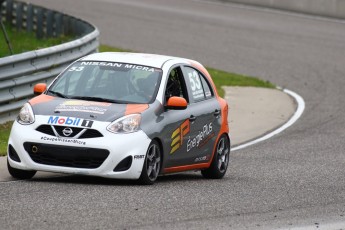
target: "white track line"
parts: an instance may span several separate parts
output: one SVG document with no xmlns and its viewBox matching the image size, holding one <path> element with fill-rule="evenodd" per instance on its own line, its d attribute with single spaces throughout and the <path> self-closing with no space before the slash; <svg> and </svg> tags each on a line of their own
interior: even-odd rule
<svg viewBox="0 0 345 230">
<path fill-rule="evenodd" d="M 235 147 L 230 150 L 234 151 L 239 150 L 250 146 L 266 140 L 280 133 L 286 129 L 294 124 L 301 116 L 305 108 L 305 102 L 303 98 L 301 96 L 294 92 L 287 89 L 283 89 L 283 91 L 293 97 L 297 103 L 297 109 L 293 116 L 283 125 L 277 129 L 259 138 L 246 143 Z M 276 87 L 280 90 L 282 88 Z"/>
</svg>

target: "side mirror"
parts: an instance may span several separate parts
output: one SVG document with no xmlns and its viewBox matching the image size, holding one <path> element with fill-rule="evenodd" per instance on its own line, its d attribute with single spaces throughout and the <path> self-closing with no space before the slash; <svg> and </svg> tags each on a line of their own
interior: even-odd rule
<svg viewBox="0 0 345 230">
<path fill-rule="evenodd" d="M 47 85 L 44 83 L 39 83 L 34 86 L 34 90 L 32 91 L 34 91 L 34 95 L 36 96 L 41 94 L 47 89 Z"/>
<path fill-rule="evenodd" d="M 187 102 L 184 98 L 180 97 L 179 97 L 174 96 L 169 98 L 165 107 L 165 108 L 169 109 L 178 110 L 183 110 L 187 108 Z"/>
</svg>

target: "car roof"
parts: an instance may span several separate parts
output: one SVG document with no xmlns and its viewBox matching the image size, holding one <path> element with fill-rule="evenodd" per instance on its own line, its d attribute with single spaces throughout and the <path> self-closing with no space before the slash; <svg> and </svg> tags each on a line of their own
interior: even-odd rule
<svg viewBox="0 0 345 230">
<path fill-rule="evenodd" d="M 112 62 L 127 63 L 146 66 L 149 66 L 157 68 L 162 68 L 163 64 L 168 61 L 171 60 L 178 60 L 182 62 L 186 62 L 188 60 L 186 59 L 176 57 L 160 55 L 155 54 L 139 53 L 117 52 L 100 52 L 102 53 L 97 53 L 91 54 L 80 59 L 80 60 L 85 61 L 99 61 Z"/>
</svg>

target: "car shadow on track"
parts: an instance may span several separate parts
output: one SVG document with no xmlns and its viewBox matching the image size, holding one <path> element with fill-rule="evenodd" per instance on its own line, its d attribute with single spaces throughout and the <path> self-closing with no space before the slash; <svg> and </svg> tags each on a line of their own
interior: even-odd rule
<svg viewBox="0 0 345 230">
<path fill-rule="evenodd" d="M 90 176 L 68 175 L 60 175 L 59 176 L 41 177 L 35 178 L 35 177 L 27 181 L 36 182 L 61 183 L 79 184 L 96 185 L 101 185 L 122 186 L 141 186 L 138 182 L 134 180 L 128 180 L 112 179 L 97 177 Z M 192 172 L 185 172 L 185 173 L 165 175 L 158 177 L 155 184 L 169 183 L 180 182 L 187 181 L 185 182 L 192 181 L 205 180 L 200 173 Z"/>
</svg>

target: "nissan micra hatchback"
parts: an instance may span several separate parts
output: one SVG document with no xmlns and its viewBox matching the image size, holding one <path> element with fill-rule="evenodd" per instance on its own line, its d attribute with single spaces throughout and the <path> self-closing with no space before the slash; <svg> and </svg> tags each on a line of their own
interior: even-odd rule
<svg viewBox="0 0 345 230">
<path fill-rule="evenodd" d="M 37 171 L 43 171 L 96 176 L 111 178 L 133 179 L 145 184 L 153 184 L 159 175 L 189 170 L 201 170 L 202 175 L 207 178 L 222 178 L 226 173 L 229 161 L 230 145 L 228 121 L 228 106 L 225 100 L 219 97 L 214 84 L 207 70 L 199 62 L 181 58 L 148 54 L 124 53 L 95 53 L 77 60 L 64 70 L 48 87 L 42 83 L 35 85 L 34 92 L 37 96 L 26 103 L 22 108 L 12 128 L 8 143 L 8 169 L 13 178 L 28 179 L 33 177 Z"/>
</svg>

